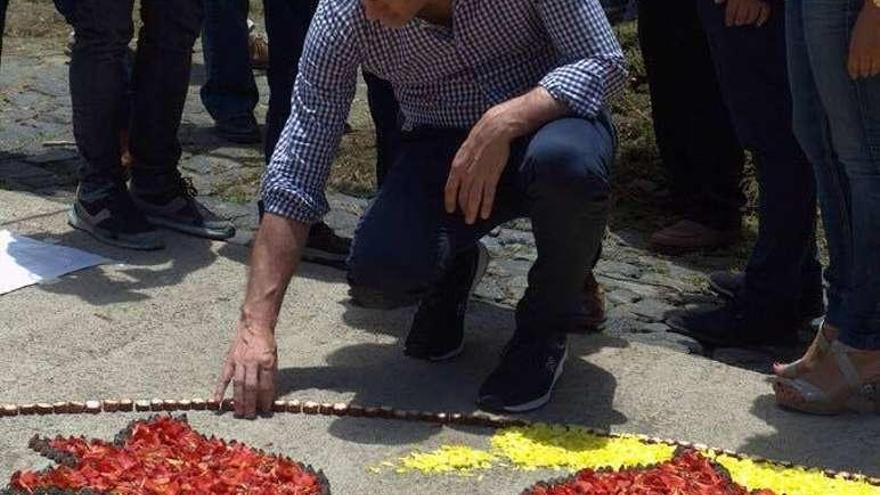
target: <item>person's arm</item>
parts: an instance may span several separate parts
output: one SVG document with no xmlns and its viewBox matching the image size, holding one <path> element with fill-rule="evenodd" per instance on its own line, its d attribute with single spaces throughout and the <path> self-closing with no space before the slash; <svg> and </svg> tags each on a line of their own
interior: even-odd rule
<svg viewBox="0 0 880 495">
<path fill-rule="evenodd" d="M 848 70 L 851 77 L 855 79 L 880 76 L 880 5 L 873 0 L 866 0 L 855 25 L 850 44 L 850 52 L 848 62 Z"/>
<path fill-rule="evenodd" d="M 460 207 L 467 223 L 472 224 L 477 218 L 488 219 L 493 208 L 497 183 L 508 161 L 511 143 L 517 138 L 531 133 L 550 121 L 569 115 L 591 118 L 598 116 L 610 98 L 624 87 L 627 75 L 626 60 L 602 8 L 597 0 L 535 0 L 540 16 L 560 58 L 560 65 L 544 77 L 534 90 L 491 108 L 473 128 L 454 159 L 445 190 L 445 208 L 450 214 Z"/>
<path fill-rule="evenodd" d="M 329 210 L 323 189 L 336 154 L 356 88 L 359 53 L 355 27 L 356 20 L 351 12 L 341 12 L 335 2 L 321 2 L 313 20 L 306 42 L 293 94 L 291 112 L 264 176 L 262 190 L 265 212 L 252 251 L 247 290 L 235 336 L 228 352 L 214 395 L 215 400 L 222 400 L 229 383 L 233 383 L 235 416 L 253 418 L 258 413 L 270 413 L 274 399 L 277 368 L 275 325 L 288 286 L 294 274 L 311 225 Z"/>
</svg>

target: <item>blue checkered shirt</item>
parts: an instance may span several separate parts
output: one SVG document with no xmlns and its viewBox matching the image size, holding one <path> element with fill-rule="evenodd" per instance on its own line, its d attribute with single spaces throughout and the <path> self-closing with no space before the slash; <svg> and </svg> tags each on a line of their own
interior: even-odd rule
<svg viewBox="0 0 880 495">
<path fill-rule="evenodd" d="M 262 194 L 267 212 L 307 223 L 317 222 L 329 209 L 323 190 L 343 133 L 344 125 L 356 90 L 358 66 L 392 83 L 407 128 L 422 125 L 470 129 L 488 109 L 540 86 L 569 107 L 574 116 L 595 117 L 603 108 L 607 100 L 625 85 L 627 62 L 598 0 L 454 0 L 453 28 L 440 27 L 417 18 L 400 29 L 389 29 L 366 19 L 359 0 L 321 0 L 308 34 L 292 99 L 292 110 L 263 179 Z"/>
</svg>

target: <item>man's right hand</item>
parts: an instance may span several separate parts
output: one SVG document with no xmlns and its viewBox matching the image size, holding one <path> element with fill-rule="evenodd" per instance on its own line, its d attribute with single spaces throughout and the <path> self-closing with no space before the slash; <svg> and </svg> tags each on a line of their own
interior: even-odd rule
<svg viewBox="0 0 880 495">
<path fill-rule="evenodd" d="M 766 23 L 771 14 L 771 8 L 769 4 L 763 0 L 715 0 L 717 4 L 727 3 L 725 21 L 727 27 L 744 26 L 752 25 L 760 27 Z"/>
<path fill-rule="evenodd" d="M 229 383 L 233 383 L 235 417 L 255 418 L 258 413 L 267 414 L 271 412 L 275 396 L 275 385 L 278 368 L 276 343 L 273 331 L 270 325 L 255 325 L 248 322 L 242 316 L 236 335 L 227 354 L 214 395 L 215 400 L 222 401 Z"/>
</svg>

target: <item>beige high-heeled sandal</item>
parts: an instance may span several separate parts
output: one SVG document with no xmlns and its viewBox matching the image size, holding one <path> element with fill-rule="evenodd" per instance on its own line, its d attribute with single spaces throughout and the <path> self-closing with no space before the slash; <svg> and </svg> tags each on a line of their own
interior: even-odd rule
<svg viewBox="0 0 880 495">
<path fill-rule="evenodd" d="M 877 392 L 880 385 L 880 380 L 863 381 L 849 355 L 853 349 L 836 341 L 831 343 L 824 358 L 833 358 L 845 385 L 842 389 L 835 392 L 827 392 L 803 378 L 793 378 L 777 377 L 774 383 L 777 404 L 785 408 L 816 415 L 837 415 L 845 412 L 872 413 L 880 412 Z M 798 400 L 791 400 L 785 388 L 795 392 L 800 396 Z"/>
<path fill-rule="evenodd" d="M 773 371 L 776 377 L 793 379 L 798 377 L 805 372 L 804 367 L 806 357 L 804 356 L 793 362 L 786 364 L 782 364 L 774 365 Z M 830 350 L 833 340 L 829 340 L 825 333 L 825 327 L 826 321 L 823 319 L 819 326 L 815 339 L 811 346 L 816 345 L 816 358 L 820 359 Z"/>
</svg>

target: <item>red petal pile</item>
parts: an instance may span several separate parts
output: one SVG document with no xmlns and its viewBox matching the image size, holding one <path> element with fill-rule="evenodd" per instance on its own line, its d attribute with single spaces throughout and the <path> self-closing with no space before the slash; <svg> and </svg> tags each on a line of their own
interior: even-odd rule
<svg viewBox="0 0 880 495">
<path fill-rule="evenodd" d="M 49 442 L 49 448 L 57 453 L 67 454 L 75 459 L 71 466 L 59 466 L 44 472 L 16 472 L 12 476 L 9 488 L 29 493 L 37 489 L 86 490 L 124 495 L 241 494 L 254 495 L 319 495 L 328 493 L 323 477 L 292 461 L 258 452 L 243 444 L 206 438 L 194 430 L 184 421 L 167 416 L 133 424 L 126 441 L 120 445 L 94 440 L 60 438 Z"/>
<path fill-rule="evenodd" d="M 695 451 L 688 451 L 679 454 L 671 460 L 648 469 L 633 469 L 616 472 L 600 472 L 588 469 L 580 471 L 568 480 L 556 483 L 540 483 L 527 491 L 522 495 L 775 495 L 771 490 L 751 492 L 732 481 L 715 467 L 710 460 Z"/>
</svg>

